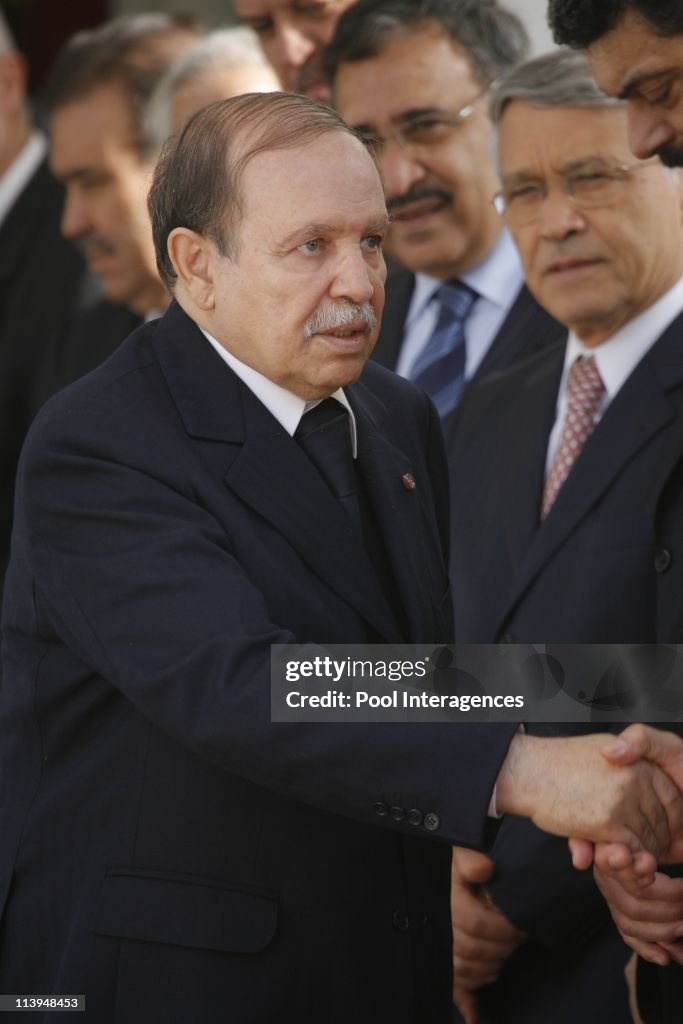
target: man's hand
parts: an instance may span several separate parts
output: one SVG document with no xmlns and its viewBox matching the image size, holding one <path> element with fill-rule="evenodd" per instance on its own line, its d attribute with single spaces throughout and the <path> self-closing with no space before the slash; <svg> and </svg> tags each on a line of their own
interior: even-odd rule
<svg viewBox="0 0 683 1024">
<path fill-rule="evenodd" d="M 678 944 L 683 935 L 683 879 L 672 878 L 658 872 L 653 883 L 645 888 L 631 885 L 618 877 L 617 873 L 605 871 L 596 866 L 594 871 L 595 880 L 607 902 L 616 926 L 625 942 L 642 958 L 665 967 L 672 958 L 683 965 L 683 946 Z"/>
<path fill-rule="evenodd" d="M 580 737 L 545 738 L 520 735 L 514 736 L 497 781 L 497 801 L 499 810 L 531 818 L 537 826 L 551 833 L 591 841 L 623 844 L 632 854 L 645 850 L 658 857 L 671 848 L 673 838 L 683 836 L 683 797 L 671 778 L 655 764 L 643 759 L 627 764 L 612 764 L 602 753 L 615 739 L 606 735 L 594 734 Z M 683 763 L 680 780 L 683 786 Z"/>
<path fill-rule="evenodd" d="M 673 733 L 639 724 L 627 728 L 617 737 L 610 737 L 602 750 L 603 757 L 613 766 L 629 766 L 644 758 L 658 765 L 683 792 L 683 739 Z M 657 863 L 683 863 L 683 835 L 677 835 L 674 828 L 670 846 L 656 857 L 642 852 L 637 855 L 625 846 L 611 845 L 595 849 L 591 843 L 574 838 L 569 841 L 574 866 L 580 869 L 588 868 L 595 861 L 604 870 L 612 872 L 619 869 L 622 881 L 628 881 L 625 872 L 630 868 L 632 882 L 639 876 L 644 884 L 652 884 Z"/>
<path fill-rule="evenodd" d="M 454 1000 L 467 1024 L 477 1024 L 476 990 L 495 981 L 503 964 L 524 940 L 524 934 L 516 928 L 490 903 L 482 884 L 491 877 L 495 869 L 494 861 L 484 855 L 464 848 L 455 847 L 452 854 L 451 911 L 453 938 Z"/>
</svg>

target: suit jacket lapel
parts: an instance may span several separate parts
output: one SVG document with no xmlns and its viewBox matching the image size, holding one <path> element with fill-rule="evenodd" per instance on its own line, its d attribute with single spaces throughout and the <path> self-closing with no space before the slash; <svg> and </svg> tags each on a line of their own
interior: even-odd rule
<svg viewBox="0 0 683 1024">
<path fill-rule="evenodd" d="M 230 447 L 224 453 L 220 470 L 229 489 L 287 539 L 313 573 L 364 617 L 386 642 L 399 642 L 404 638 L 368 562 L 362 543 L 352 523 L 299 446 L 206 342 L 194 324 L 177 306 L 173 306 L 160 323 L 157 350 L 165 374 L 188 433 L 195 438 L 227 442 Z"/>
<path fill-rule="evenodd" d="M 504 619 L 512 607 L 567 538 L 590 512 L 628 462 L 660 432 L 676 415 L 667 395 L 667 391 L 683 383 L 683 355 L 680 344 L 683 315 L 678 317 L 636 368 L 610 405 L 588 441 L 562 488 L 547 518 L 538 528 L 527 550 L 516 585 L 505 607 Z M 543 439 L 547 445 L 548 431 Z"/>
<path fill-rule="evenodd" d="M 518 363 L 523 358 L 552 345 L 561 345 L 566 341 L 567 330 L 539 306 L 524 284 L 487 351 L 471 381 L 476 381 L 496 371 L 508 368 Z"/>
</svg>

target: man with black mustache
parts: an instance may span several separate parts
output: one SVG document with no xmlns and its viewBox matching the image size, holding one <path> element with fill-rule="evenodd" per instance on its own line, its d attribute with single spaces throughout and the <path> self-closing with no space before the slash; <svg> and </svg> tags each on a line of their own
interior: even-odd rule
<svg viewBox="0 0 683 1024">
<path fill-rule="evenodd" d="M 490 202 L 498 187 L 487 108 L 489 84 L 524 57 L 528 40 L 519 19 L 495 3 L 482 4 L 466 0 L 363 0 L 342 14 L 325 60 L 336 107 L 349 124 L 375 139 L 392 221 L 386 250 L 400 265 L 389 273 L 384 319 L 374 356 L 381 363 L 416 381 L 430 394 L 443 418 L 456 407 L 466 382 L 512 364 L 529 353 L 565 336 L 565 331 L 540 308 L 524 286 L 522 270 L 514 246 Z"/>
</svg>

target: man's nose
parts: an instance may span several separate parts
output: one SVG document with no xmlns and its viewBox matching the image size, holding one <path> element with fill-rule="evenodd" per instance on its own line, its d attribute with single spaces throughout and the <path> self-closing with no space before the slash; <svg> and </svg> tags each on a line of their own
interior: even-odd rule
<svg viewBox="0 0 683 1024">
<path fill-rule="evenodd" d="M 542 236 L 548 239 L 557 240 L 585 230 L 586 224 L 585 216 L 569 195 L 559 188 L 550 189 L 548 194 L 542 202 L 539 215 L 540 229 Z"/>
<path fill-rule="evenodd" d="M 361 249 L 356 252 L 347 252 L 340 256 L 336 264 L 334 276 L 330 290 L 330 297 L 337 299 L 345 298 L 355 303 L 369 302 L 375 293 L 375 284 L 373 271 Z"/>
<path fill-rule="evenodd" d="M 629 143 L 631 150 L 638 159 L 646 159 L 654 155 L 663 147 L 677 140 L 677 136 L 675 130 L 657 110 L 645 104 L 640 100 L 636 98 L 628 100 L 628 121 Z"/>
<path fill-rule="evenodd" d="M 427 172 L 420 162 L 413 157 L 409 150 L 402 146 L 394 140 L 387 140 L 382 147 L 379 157 L 379 163 L 386 194 L 392 197 L 399 197 L 404 195 L 414 186 L 426 178 Z"/>
<path fill-rule="evenodd" d="M 88 215 L 87 206 L 79 192 L 72 187 L 67 187 L 64 206 L 61 221 L 61 232 L 67 238 L 72 239 L 82 236 L 91 230 L 92 226 Z"/>
<path fill-rule="evenodd" d="M 293 73 L 297 71 L 306 63 L 316 50 L 316 42 L 295 25 L 288 21 L 282 21 L 275 25 L 275 37 L 273 49 L 273 61 L 285 85 L 291 87 L 293 83 L 292 79 Z"/>
</svg>

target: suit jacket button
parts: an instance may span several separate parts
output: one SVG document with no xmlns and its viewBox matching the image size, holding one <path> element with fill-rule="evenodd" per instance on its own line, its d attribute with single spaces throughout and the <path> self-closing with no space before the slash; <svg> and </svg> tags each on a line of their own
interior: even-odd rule
<svg viewBox="0 0 683 1024">
<path fill-rule="evenodd" d="M 381 817 L 385 816 L 389 813 L 389 809 L 387 804 L 383 802 L 379 801 L 374 804 L 373 809 L 376 814 Z"/>
<path fill-rule="evenodd" d="M 672 557 L 671 553 L 668 549 L 662 548 L 655 553 L 654 562 L 654 568 L 657 573 L 664 573 L 669 569 L 672 563 Z"/>
<path fill-rule="evenodd" d="M 437 831 L 440 827 L 441 822 L 439 816 L 433 812 L 429 812 L 424 817 L 424 825 L 425 829 L 431 832 Z"/>
<path fill-rule="evenodd" d="M 409 809 L 407 816 L 408 823 L 413 826 L 418 827 L 422 825 L 423 821 L 423 816 L 422 812 L 418 809 Z"/>
<path fill-rule="evenodd" d="M 399 911 L 394 912 L 392 921 L 394 929 L 400 932 L 407 932 L 409 928 L 409 921 L 408 916 Z"/>
<path fill-rule="evenodd" d="M 404 808 L 397 806 L 391 807 L 390 812 L 392 819 L 397 822 L 401 822 L 405 819 L 406 815 Z"/>
</svg>

